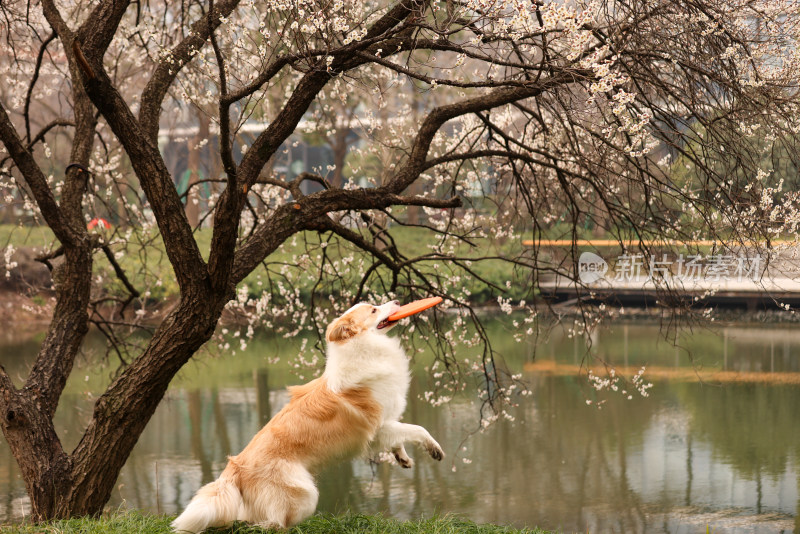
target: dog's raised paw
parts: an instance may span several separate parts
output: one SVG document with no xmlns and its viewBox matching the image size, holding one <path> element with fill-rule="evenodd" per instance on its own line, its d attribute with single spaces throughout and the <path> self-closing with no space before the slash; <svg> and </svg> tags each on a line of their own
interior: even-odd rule
<svg viewBox="0 0 800 534">
<path fill-rule="evenodd" d="M 395 455 L 395 457 L 399 465 L 404 468 L 408 469 L 413 467 L 414 463 L 412 459 L 408 457 L 404 458 L 398 457 L 400 456 Z"/>
<path fill-rule="evenodd" d="M 441 461 L 444 457 L 444 453 L 439 444 L 435 442 L 428 442 L 425 447 L 430 456 L 437 461 Z"/>
</svg>

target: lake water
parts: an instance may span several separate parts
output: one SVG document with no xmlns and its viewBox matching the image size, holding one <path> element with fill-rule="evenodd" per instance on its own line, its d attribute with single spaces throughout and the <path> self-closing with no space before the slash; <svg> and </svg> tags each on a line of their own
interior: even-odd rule
<svg viewBox="0 0 800 534">
<path fill-rule="evenodd" d="M 424 361 L 417 361 L 405 420 L 425 426 L 442 445 L 448 457 L 438 464 L 416 448 L 408 452 L 418 461 L 412 470 L 357 459 L 331 467 L 319 476 L 319 511 L 381 513 L 401 519 L 455 512 L 477 521 L 577 532 L 670 532 L 681 533 L 800 532 L 800 328 L 789 326 L 738 326 L 682 334 L 679 348 L 660 340 L 658 325 L 616 324 L 592 338 L 591 353 L 632 373 L 646 363 L 654 386 L 648 398 L 611 395 L 600 411 L 585 400 L 599 400 L 578 370 L 587 349 L 584 339 L 571 339 L 558 330 L 534 343 L 515 344 L 503 323 L 492 322 L 490 332 L 511 370 L 522 372 L 534 394 L 520 398 L 514 422 L 499 423 L 477 434 L 477 408 L 466 398 L 436 409 L 418 399 L 425 389 Z M 298 341 L 261 337 L 241 353 L 199 357 L 182 371 L 145 431 L 122 472 L 110 505 L 173 514 L 181 510 L 200 485 L 219 476 L 229 454 L 237 454 L 255 433 L 287 400 L 286 386 L 301 381 L 283 364 L 268 365 L 267 359 L 282 353 L 291 354 Z M 68 385 L 55 420 L 67 447 L 73 448 L 90 415 L 94 397 L 108 381 L 108 370 L 88 356 L 79 363 Z M 0 437 L 0 523 L 18 520 L 27 510 L 24 486 L 7 445 Z M 17 335 L 9 328 L 0 337 L 0 360 L 13 377 L 24 375 L 37 348 L 37 337 Z"/>
</svg>

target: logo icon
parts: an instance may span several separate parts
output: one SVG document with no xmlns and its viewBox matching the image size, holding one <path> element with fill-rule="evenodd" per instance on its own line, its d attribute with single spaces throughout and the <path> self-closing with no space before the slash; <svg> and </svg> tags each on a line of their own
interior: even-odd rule
<svg viewBox="0 0 800 534">
<path fill-rule="evenodd" d="M 591 252 L 584 252 L 579 256 L 578 267 L 578 275 L 581 282 L 585 284 L 589 284 L 597 281 L 603 278 L 608 269 L 608 265 L 606 261 L 598 255 Z"/>
</svg>

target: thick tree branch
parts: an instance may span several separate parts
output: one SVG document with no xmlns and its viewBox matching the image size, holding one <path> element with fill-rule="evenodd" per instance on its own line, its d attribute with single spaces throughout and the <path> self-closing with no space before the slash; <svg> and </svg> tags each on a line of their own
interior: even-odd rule
<svg viewBox="0 0 800 534">
<path fill-rule="evenodd" d="M 222 101 L 229 105 L 251 95 L 257 91 L 265 84 L 275 76 L 286 66 L 300 59 L 307 58 L 309 54 L 299 54 L 283 55 L 278 57 L 271 61 L 251 83 L 237 90 L 235 90 L 226 95 Z"/>
<path fill-rule="evenodd" d="M 95 403 L 93 416 L 81 440 L 71 455 L 73 464 L 75 506 L 84 506 L 92 495 L 101 494 L 105 503 L 115 485 L 116 477 L 137 441 L 129 436 L 139 436 L 150 419 L 176 373 L 212 335 L 224 305 L 225 299 L 195 299 L 193 295 L 187 295 L 156 329 L 145 351 L 128 366 Z"/>
<path fill-rule="evenodd" d="M 236 189 L 226 188 L 219 200 L 215 214 L 214 234 L 209 259 L 209 270 L 212 274 L 212 282 L 216 288 L 226 287 L 231 293 L 237 280 L 229 275 L 235 268 L 235 246 L 240 213 L 244 207 L 245 193 L 256 181 L 266 163 L 283 143 L 294 131 L 311 104 L 330 79 L 338 72 L 355 67 L 363 61 L 349 56 L 336 58 L 333 63 L 326 67 L 321 64 L 304 76 L 285 104 L 281 112 L 256 139 L 243 158 L 237 173 L 238 179 Z M 386 33 L 403 21 L 417 6 L 413 0 L 403 0 L 379 19 L 367 30 L 364 40 L 368 41 Z M 266 241 L 265 251 L 271 247 L 272 239 Z M 362 44 L 357 43 L 351 46 L 354 51 Z"/>
<path fill-rule="evenodd" d="M 233 158 L 232 149 L 232 144 L 230 124 L 230 104 L 226 103 L 226 99 L 228 92 L 228 85 L 224 57 L 219 46 L 214 31 L 213 24 L 209 19 L 208 24 L 208 31 L 218 68 L 220 92 L 218 109 L 219 111 L 219 133 L 220 153 L 223 164 L 229 183 L 229 189 L 235 189 L 237 184 L 236 171 L 236 165 Z M 210 0 L 210 12 L 214 12 L 214 1 Z"/>
<path fill-rule="evenodd" d="M 75 357 L 88 329 L 88 317 L 87 308 L 89 300 L 92 262 L 90 243 L 77 247 L 65 246 L 64 251 L 65 261 L 53 271 L 53 279 L 56 290 L 56 305 L 50 325 L 26 384 L 26 391 L 34 396 L 42 414 L 51 419 L 54 414 L 62 391 L 71 372 Z"/>
<path fill-rule="evenodd" d="M 82 216 L 82 201 L 89 175 L 83 169 L 88 164 L 95 134 L 96 120 L 92 106 L 85 94 L 81 91 L 75 58 L 70 49 L 74 36 L 51 0 L 44 0 L 42 6 L 46 17 L 64 45 L 75 90 L 72 96 L 75 127 L 70 160 L 78 165 L 68 167 L 59 205 L 30 152 L 23 147 L 4 109 L 0 108 L 0 135 L 28 185 L 46 221 L 64 247 L 65 261 L 52 271 L 56 293 L 56 304 L 49 328 L 23 390 L 16 395 L 2 422 L 5 437 L 18 458 L 35 457 L 36 461 L 20 463 L 30 496 L 45 495 L 49 497 L 33 501 L 33 516 L 41 518 L 57 513 L 55 503 L 71 483 L 68 460 L 52 423 L 59 399 L 73 366 L 74 360 L 88 328 L 87 308 L 90 292 L 92 263 L 91 246 Z M 109 31 L 113 37 L 116 24 Z"/>
<path fill-rule="evenodd" d="M 109 0 L 99 3 L 91 12 L 77 31 L 73 32 L 63 18 L 53 0 L 42 0 L 42 7 L 44 15 L 53 30 L 61 40 L 68 55 L 75 37 L 83 44 L 82 50 L 90 64 L 100 62 L 114 37 L 119 24 L 130 3 L 129 0 Z"/>
<path fill-rule="evenodd" d="M 44 15 L 62 42 L 69 61 L 71 78 L 75 87 L 73 97 L 76 129 L 70 158 L 72 163 L 76 163 L 84 167 L 88 166 L 95 136 L 96 118 L 93 112 L 92 105 L 79 82 L 82 70 L 84 75 L 94 76 L 89 63 L 101 64 L 103 57 L 115 34 L 119 24 L 129 4 L 128 0 L 112 0 L 98 4 L 91 12 L 78 30 L 74 32 L 69 28 L 52 0 L 43 0 L 42 4 Z M 62 205 L 65 217 L 71 220 L 73 224 L 82 226 L 81 204 L 88 180 L 88 174 L 80 171 L 80 167 L 73 167 L 67 172 L 62 193 Z"/>
<path fill-rule="evenodd" d="M 237 167 L 233 158 L 230 117 L 230 104 L 226 102 L 228 87 L 224 58 L 209 21 L 209 35 L 216 60 L 219 74 L 220 93 L 218 105 L 219 115 L 219 144 L 220 154 L 227 179 L 226 189 L 220 199 L 216 209 L 216 216 L 219 220 L 214 226 L 208 268 L 212 283 L 218 291 L 226 289 L 232 262 L 232 249 L 235 245 L 241 207 L 246 199 L 248 185 L 244 184 L 241 190 L 238 186 Z M 214 10 L 214 2 L 210 0 L 210 11 Z M 222 255 L 214 251 L 223 251 Z"/>
<path fill-rule="evenodd" d="M 340 50 L 341 55 L 327 68 L 321 66 L 305 75 L 285 104 L 281 112 L 258 137 L 244 157 L 240 166 L 240 174 L 244 183 L 251 185 L 255 182 L 262 168 L 286 138 L 292 133 L 314 99 L 332 77 L 343 70 L 349 70 L 364 64 L 367 60 L 351 57 L 353 53 L 370 41 L 392 30 L 414 11 L 419 6 L 412 0 L 403 0 L 374 23 L 368 30 L 361 43 L 356 43 Z"/>
<path fill-rule="evenodd" d="M 556 74 L 539 80 L 536 84 L 523 87 L 505 87 L 493 90 L 484 95 L 463 100 L 459 102 L 438 107 L 429 112 L 419 129 L 407 161 L 386 186 L 391 192 L 400 193 L 416 180 L 425 167 L 428 152 L 435 136 L 441 126 L 456 117 L 488 110 L 541 94 L 558 86 L 568 84 L 591 75 L 591 72 L 575 69 L 564 69 Z"/>
<path fill-rule="evenodd" d="M 26 454 L 29 461 L 19 461 L 28 494 L 32 496 L 32 512 L 34 516 L 44 520 L 43 514 L 48 514 L 53 518 L 56 507 L 54 503 L 59 500 L 58 493 L 65 491 L 70 485 L 69 459 L 52 424 L 38 399 L 31 399 L 30 390 L 16 390 L 6 387 L 5 380 L 0 378 L 0 398 L 0 426 L 9 446 L 16 455 Z M 61 510 L 61 518 L 69 514 L 68 510 Z M 0 372 L 0 376 L 4 376 L 6 372 Z M 33 496 L 42 496 L 35 500 Z"/>
<path fill-rule="evenodd" d="M 228 1 L 215 2 L 213 8 L 200 19 L 193 24 L 187 37 L 177 45 L 171 49 L 169 58 L 164 58 L 155 69 L 144 90 L 141 97 L 141 107 L 139 113 L 139 120 L 147 140 L 156 147 L 162 103 L 171 85 L 181 70 L 202 48 L 209 37 L 210 33 L 218 28 L 221 23 L 221 17 L 227 17 L 237 6 L 240 0 L 226 0 Z"/>
<path fill-rule="evenodd" d="M 97 108 L 101 112 L 124 147 L 153 211 L 166 247 L 167 253 L 182 291 L 192 288 L 196 290 L 204 285 L 207 271 L 171 176 L 157 147 L 150 143 L 138 122 L 100 64 L 93 64 L 92 68 L 96 77 L 92 79 L 83 78 L 87 93 Z"/>
<path fill-rule="evenodd" d="M 43 14 L 53 30 L 59 37 L 66 49 L 72 41 L 73 33 L 68 26 L 61 15 L 53 0 L 42 0 L 42 6 Z"/>
<path fill-rule="evenodd" d="M 96 6 L 76 32 L 76 37 L 80 42 L 87 61 L 94 63 L 102 62 L 103 57 L 114 37 L 120 22 L 130 4 L 130 0 L 105 0 Z"/>
<path fill-rule="evenodd" d="M 381 209 L 394 205 L 414 205 L 441 208 L 453 208 L 462 205 L 459 198 L 440 199 L 414 196 L 401 196 L 388 191 L 384 188 L 348 190 L 332 189 L 318 192 L 280 207 L 262 224 L 236 253 L 232 276 L 234 284 L 239 283 L 288 237 L 299 230 L 325 230 L 321 217 L 333 211 Z"/>
<path fill-rule="evenodd" d="M 317 183 L 326 189 L 329 189 L 333 186 L 325 178 L 317 174 L 306 172 L 302 172 L 290 182 L 288 182 L 288 186 L 294 197 L 297 198 L 304 196 L 301 191 L 300 187 L 303 181 L 309 181 Z"/>
</svg>

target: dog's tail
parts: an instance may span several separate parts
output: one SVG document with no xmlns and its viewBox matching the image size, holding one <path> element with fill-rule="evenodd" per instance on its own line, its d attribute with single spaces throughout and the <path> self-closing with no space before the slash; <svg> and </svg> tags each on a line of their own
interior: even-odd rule
<svg viewBox="0 0 800 534">
<path fill-rule="evenodd" d="M 219 479 L 202 487 L 192 499 L 182 514 L 173 521 L 171 526 L 175 532 L 194 533 L 202 532 L 205 528 L 228 526 L 236 520 L 243 502 L 239 489 L 226 469 L 222 474 Z"/>
</svg>

